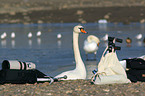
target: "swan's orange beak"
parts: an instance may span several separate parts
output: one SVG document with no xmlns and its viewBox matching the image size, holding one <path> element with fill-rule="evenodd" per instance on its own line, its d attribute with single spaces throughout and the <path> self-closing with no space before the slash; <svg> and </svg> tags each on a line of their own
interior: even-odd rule
<svg viewBox="0 0 145 96">
<path fill-rule="evenodd" d="M 100 43 L 98 43 L 97 45 L 98 47 Z"/>
<path fill-rule="evenodd" d="M 82 33 L 88 33 L 82 28 L 80 29 Z"/>
</svg>

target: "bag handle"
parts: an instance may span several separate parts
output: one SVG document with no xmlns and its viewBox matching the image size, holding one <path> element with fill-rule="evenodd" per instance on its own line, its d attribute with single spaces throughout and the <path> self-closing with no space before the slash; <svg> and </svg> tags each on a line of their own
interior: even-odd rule
<svg viewBox="0 0 145 96">
<path fill-rule="evenodd" d="M 101 79 L 99 75 L 106 75 L 106 73 L 104 72 L 100 73 L 98 72 L 94 74 L 96 75 L 92 76 L 91 81 L 91 82 L 95 82 L 95 81 L 97 77 L 101 80 Z"/>
</svg>

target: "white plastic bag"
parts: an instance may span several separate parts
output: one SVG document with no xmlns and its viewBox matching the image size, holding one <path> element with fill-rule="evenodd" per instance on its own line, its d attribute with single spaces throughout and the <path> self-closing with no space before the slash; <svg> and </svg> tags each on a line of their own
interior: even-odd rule
<svg viewBox="0 0 145 96">
<path fill-rule="evenodd" d="M 121 83 L 128 83 L 132 82 L 128 79 L 127 80 L 127 76 L 126 73 L 124 69 L 120 63 L 117 57 L 116 52 L 115 53 L 113 49 L 112 52 L 108 53 L 104 56 L 105 53 L 108 48 L 109 47 L 107 47 L 104 52 L 100 61 L 98 65 L 98 71 L 92 78 L 92 82 L 95 84 L 106 84 Z"/>
</svg>

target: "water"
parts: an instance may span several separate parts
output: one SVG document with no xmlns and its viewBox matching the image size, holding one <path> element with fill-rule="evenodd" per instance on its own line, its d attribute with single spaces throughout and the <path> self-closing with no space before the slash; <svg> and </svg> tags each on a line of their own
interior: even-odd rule
<svg viewBox="0 0 145 96">
<path fill-rule="evenodd" d="M 63 24 L 59 23 L 55 23 L 53 24 L 31 24 L 27 25 L 19 24 L 1 24 L 0 27 L 0 35 L 4 32 L 8 33 L 7 34 L 7 38 L 5 40 L 1 40 L 0 49 L 0 63 L 2 63 L 4 59 L 5 60 L 13 60 L 26 61 L 30 61 L 36 64 L 37 68 L 38 69 L 48 75 L 53 76 L 57 75 L 61 72 L 76 68 L 75 67 L 75 63 L 73 54 L 72 39 L 72 30 L 75 25 L 77 25 L 77 23 L 65 23 Z M 143 55 L 145 55 L 145 47 L 142 41 L 145 36 L 145 24 L 133 23 L 129 25 L 124 25 L 120 23 L 118 24 L 114 24 L 112 23 L 101 25 L 97 23 L 88 23 L 83 25 L 88 34 L 81 34 L 79 38 L 79 42 L 81 53 L 83 60 L 84 61 L 87 68 L 87 78 L 90 78 L 91 71 L 95 69 L 97 67 L 97 63 L 98 63 L 105 48 L 107 43 L 103 41 L 100 42 L 99 51 L 98 49 L 97 56 L 97 61 L 85 61 L 86 57 L 85 58 L 85 53 L 83 49 L 83 43 L 85 39 L 86 39 L 88 35 L 92 34 L 100 38 L 101 39 L 106 33 L 110 36 L 112 36 L 123 39 L 125 41 L 122 43 L 117 43 L 115 44 L 122 47 L 121 51 L 117 51 L 117 53 L 119 60 L 126 58 L 133 57 L 137 57 Z M 125 40 L 128 37 L 132 38 L 132 42 L 131 47 L 127 47 Z M 141 41 L 135 40 L 135 36 L 140 33 L 144 35 Z M 16 35 L 16 38 L 11 40 L 10 35 L 14 31 Z M 32 31 L 33 37 L 30 39 L 28 39 L 27 34 Z M 42 33 L 41 37 L 37 38 L 36 33 L 39 31 L 43 32 Z M 61 40 L 57 40 L 57 34 L 59 34 L 60 32 L 62 36 Z M 89 58 L 93 58 L 93 54 L 92 56 L 90 53 Z"/>
</svg>

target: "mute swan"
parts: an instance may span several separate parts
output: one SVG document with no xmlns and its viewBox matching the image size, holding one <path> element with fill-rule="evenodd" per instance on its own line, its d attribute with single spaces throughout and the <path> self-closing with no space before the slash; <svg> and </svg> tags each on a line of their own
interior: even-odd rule
<svg viewBox="0 0 145 96">
<path fill-rule="evenodd" d="M 67 77 L 67 79 L 62 79 L 65 80 L 71 80 L 82 79 L 86 79 L 86 69 L 81 57 L 79 49 L 78 41 L 79 33 L 83 32 L 81 33 L 88 33 L 84 30 L 83 26 L 79 25 L 78 25 L 74 27 L 73 32 L 73 47 L 75 60 L 76 64 L 76 68 L 73 70 L 67 71 L 60 74 L 56 76 L 55 77 L 55 78 L 59 77 L 63 77 L 65 74 Z"/>
<path fill-rule="evenodd" d="M 30 31 L 28 34 L 28 38 L 32 38 L 32 33 Z"/>
<path fill-rule="evenodd" d="M 42 36 L 41 35 L 41 31 L 38 31 L 36 35 L 38 37 Z"/>
<path fill-rule="evenodd" d="M 15 37 L 15 33 L 13 31 L 11 34 L 11 38 L 14 39 Z"/>
<path fill-rule="evenodd" d="M 134 37 L 138 40 L 142 39 L 142 34 L 141 33 L 135 36 L 137 37 Z"/>
<path fill-rule="evenodd" d="M 94 53 L 95 57 L 96 60 L 96 55 L 100 41 L 99 38 L 93 35 L 90 35 L 86 38 L 88 39 L 84 41 L 84 49 L 86 53 L 86 57 L 88 61 L 88 53 Z"/>
</svg>

